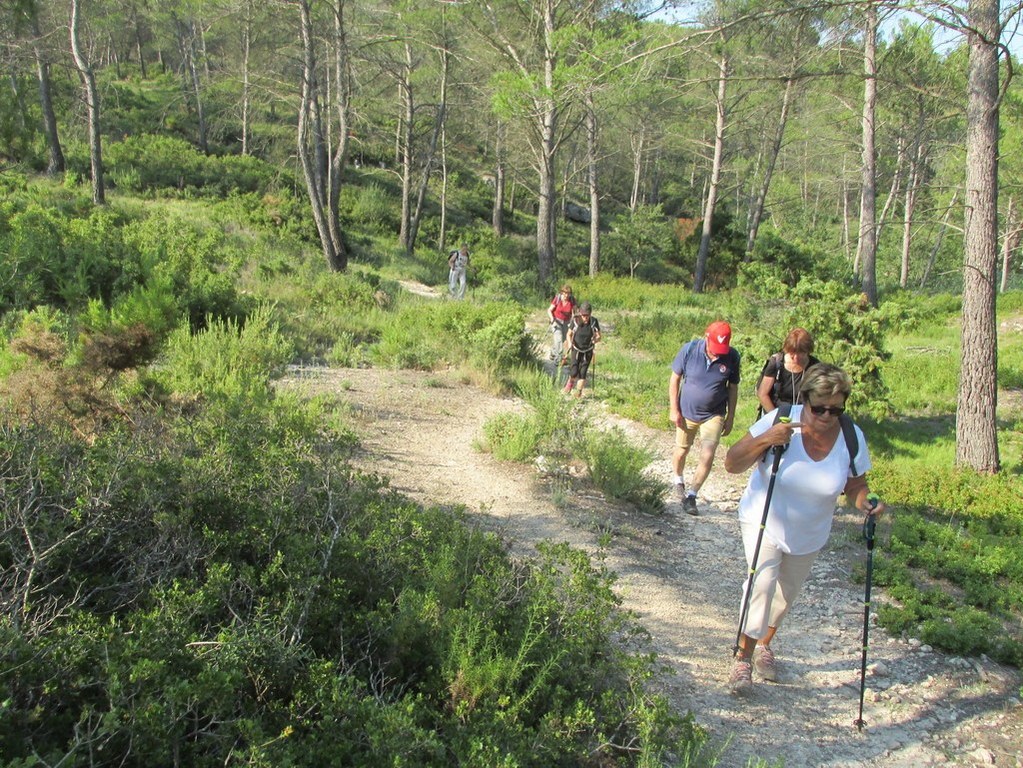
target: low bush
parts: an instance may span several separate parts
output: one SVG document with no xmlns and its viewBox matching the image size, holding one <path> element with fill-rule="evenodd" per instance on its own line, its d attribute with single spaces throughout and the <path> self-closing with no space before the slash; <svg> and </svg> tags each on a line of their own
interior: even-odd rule
<svg viewBox="0 0 1023 768">
<path fill-rule="evenodd" d="M 586 462 L 591 477 L 597 487 L 609 498 L 625 500 L 634 504 L 643 512 L 663 512 L 667 487 L 664 482 L 646 473 L 646 468 L 656 459 L 656 454 L 650 448 L 639 448 L 632 444 L 621 430 L 615 429 L 606 432 L 591 430 L 581 451 Z"/>
</svg>

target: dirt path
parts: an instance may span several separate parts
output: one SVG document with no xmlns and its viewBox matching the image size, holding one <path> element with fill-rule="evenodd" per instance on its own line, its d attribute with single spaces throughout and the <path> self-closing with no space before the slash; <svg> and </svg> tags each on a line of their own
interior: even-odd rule
<svg viewBox="0 0 1023 768">
<path fill-rule="evenodd" d="M 1023 710 L 1018 699 L 1020 675 L 990 662 L 959 659 L 934 652 L 917 641 L 891 638 L 877 626 L 871 630 L 870 673 L 864 715 L 869 727 L 860 734 L 853 725 L 858 705 L 862 588 L 851 585 L 848 573 L 864 552 L 858 517 L 841 515 L 827 551 L 816 563 L 805 595 L 774 644 L 786 673 L 778 684 L 758 683 L 752 695 L 736 699 L 724 685 L 730 666 L 740 585 L 745 572 L 734 511 L 744 478 L 731 478 L 719 466 L 708 481 L 699 518 L 682 515 L 675 504 L 657 518 L 612 505 L 595 494 L 565 497 L 555 482 L 542 478 L 532 467 L 500 462 L 473 448 L 485 421 L 497 412 L 526 408 L 520 401 L 497 397 L 460 382 L 452 375 L 401 373 L 372 369 L 309 369 L 295 372 L 289 383 L 305 392 L 338 392 L 350 405 L 362 446 L 357 462 L 362 468 L 391 477 L 391 486 L 424 504 L 464 504 L 485 526 L 502 531 L 518 552 L 527 552 L 540 540 L 565 541 L 594 553 L 602 534 L 611 533 L 607 563 L 619 574 L 618 591 L 651 634 L 658 653 L 676 673 L 663 689 L 680 711 L 691 710 L 711 732 L 722 766 L 739 768 L 755 756 L 787 766 L 894 766 L 979 765 L 1023 766 Z M 661 457 L 652 469 L 668 477 L 671 434 L 603 415 L 598 401 L 581 403 L 598 421 L 620 425 L 634 439 L 655 447 Z"/>
<path fill-rule="evenodd" d="M 610 535 L 604 554 L 609 567 L 618 574 L 617 592 L 651 635 L 657 654 L 676 673 L 662 683 L 662 690 L 680 712 L 691 711 L 710 732 L 718 767 L 744 768 L 759 759 L 788 768 L 811 766 L 900 768 L 985 765 L 1023 767 L 1023 706 L 1019 698 L 1021 675 L 987 660 L 960 659 L 936 652 L 912 638 L 893 638 L 875 624 L 871 629 L 868 680 L 862 733 L 852 725 L 858 714 L 863 592 L 849 580 L 853 568 L 865 555 L 859 516 L 839 514 L 828 548 L 816 561 L 804 594 L 773 644 L 784 671 L 778 683 L 757 683 L 753 694 L 739 698 L 729 693 L 724 683 L 730 670 L 741 586 L 746 571 L 735 512 L 746 478 L 726 475 L 719 463 L 704 487 L 699 517 L 688 517 L 673 503 L 663 516 L 651 516 L 608 502 L 597 493 L 564 493 L 565 481 L 545 477 L 533 467 L 501 462 L 475 449 L 485 422 L 497 412 L 525 410 L 522 401 L 496 397 L 446 374 L 424 374 L 367 369 L 308 369 L 297 372 L 287 383 L 309 393 L 340 393 L 352 409 L 361 440 L 359 467 L 391 478 L 391 486 L 423 504 L 464 505 L 484 525 L 503 534 L 516 553 L 529 553 L 540 540 L 566 541 L 593 554 Z M 607 414 L 596 399 L 580 403 L 598 426 L 617 426 L 638 443 L 652 447 L 660 457 L 649 470 L 668 479 L 673 435 L 669 429 L 659 431 Z M 405 290 L 436 299 L 437 289 L 403 280 Z M 536 320 L 528 329 L 541 336 L 547 330 Z"/>
</svg>

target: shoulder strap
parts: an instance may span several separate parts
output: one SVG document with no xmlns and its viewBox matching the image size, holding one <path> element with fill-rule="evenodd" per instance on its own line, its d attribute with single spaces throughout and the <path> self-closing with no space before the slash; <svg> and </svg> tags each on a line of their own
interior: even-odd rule
<svg viewBox="0 0 1023 768">
<path fill-rule="evenodd" d="M 853 421 L 847 414 L 843 413 L 839 417 L 842 432 L 850 458 L 850 476 L 855 478 L 858 474 L 856 469 L 855 460 L 859 449 L 859 445 Z"/>
</svg>

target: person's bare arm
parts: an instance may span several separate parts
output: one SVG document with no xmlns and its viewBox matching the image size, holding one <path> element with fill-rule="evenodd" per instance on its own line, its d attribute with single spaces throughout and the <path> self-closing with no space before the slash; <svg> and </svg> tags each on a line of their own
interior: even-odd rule
<svg viewBox="0 0 1023 768">
<path fill-rule="evenodd" d="M 769 412 L 776 407 L 772 400 L 771 396 L 776 378 L 765 375 L 761 381 L 757 389 L 757 397 L 765 412 Z"/>
<path fill-rule="evenodd" d="M 733 428 L 735 412 L 737 404 L 738 390 L 737 385 L 728 383 L 728 396 L 727 409 L 722 432 L 722 436 L 727 436 Z"/>
<path fill-rule="evenodd" d="M 733 474 L 740 473 L 752 466 L 767 450 L 777 445 L 785 445 L 790 441 L 794 430 L 799 427 L 799 422 L 783 422 L 779 421 L 758 437 L 748 433 L 738 442 L 729 448 L 726 454 L 724 464 L 726 471 Z"/>
<path fill-rule="evenodd" d="M 868 498 L 870 491 L 865 475 L 849 478 L 844 491 L 848 502 L 854 507 L 865 514 L 877 516 L 881 515 L 886 509 L 884 502 L 879 500 L 876 506 L 871 507 L 871 503 Z"/>
<path fill-rule="evenodd" d="M 681 389 L 682 376 L 673 371 L 669 379 L 669 420 L 677 427 L 682 427 L 682 417 L 679 406 L 679 397 Z"/>
</svg>

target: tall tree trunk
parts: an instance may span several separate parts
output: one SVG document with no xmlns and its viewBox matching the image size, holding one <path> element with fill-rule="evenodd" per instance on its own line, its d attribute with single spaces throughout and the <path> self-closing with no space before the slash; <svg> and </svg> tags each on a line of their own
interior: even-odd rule
<svg viewBox="0 0 1023 768">
<path fill-rule="evenodd" d="M 555 29 L 555 4 L 550 0 L 543 0 L 542 6 L 544 31 L 543 40 L 544 49 L 543 66 L 544 90 L 538 104 L 539 124 L 539 135 L 536 150 L 539 178 L 537 224 L 538 276 L 540 283 L 546 286 L 553 280 L 556 255 L 556 167 L 558 109 L 554 99 L 556 58 L 554 37 Z"/>
<path fill-rule="evenodd" d="M 400 105 L 401 113 L 399 117 L 400 146 L 401 190 L 401 205 L 399 235 L 399 244 L 407 253 L 411 252 L 412 246 L 410 240 L 411 216 L 411 192 L 414 157 L 414 131 L 415 109 L 412 79 L 413 63 L 411 44 L 406 41 L 404 46 L 405 60 L 402 66 L 399 83 Z"/>
<path fill-rule="evenodd" d="M 693 293 L 701 293 L 704 287 L 713 223 L 713 218 L 720 180 L 723 154 L 724 137 L 726 122 L 726 99 L 728 68 L 728 55 L 723 51 L 719 63 L 719 79 L 716 102 L 715 140 L 711 176 L 704 208 L 702 231 L 696 264 L 693 289 Z"/>
<path fill-rule="evenodd" d="M 995 285 L 997 274 L 997 205 L 999 106 L 999 76 L 998 49 L 1000 33 L 999 0 L 970 0 L 967 13 L 969 53 L 967 121 L 965 252 L 962 309 L 961 361 L 956 424 L 956 464 L 982 472 L 997 472 L 1000 467 L 996 427 L 997 387 L 997 341 L 995 311 Z"/>
<path fill-rule="evenodd" d="M 794 77 L 790 76 L 786 80 L 782 102 L 774 136 L 768 154 L 763 180 L 755 201 L 747 235 L 746 248 L 747 260 L 753 252 L 775 166 L 782 144 L 794 87 Z"/>
<path fill-rule="evenodd" d="M 910 261 L 910 254 L 912 239 L 912 229 L 916 202 L 925 159 L 925 150 L 921 143 L 917 148 L 916 156 L 911 164 L 905 193 L 901 267 L 900 274 L 900 287 L 904 289 L 908 288 Z"/>
<path fill-rule="evenodd" d="M 440 226 L 438 248 L 442 253 L 446 251 L 447 196 L 448 182 L 448 173 L 446 131 L 446 127 L 442 125 L 441 140 L 441 188 L 440 201 L 441 205 Z"/>
<path fill-rule="evenodd" d="M 1014 208 L 1014 198 L 1010 196 L 1006 220 L 1006 230 L 1003 237 L 1002 260 L 1002 271 L 999 292 L 1003 293 L 1007 290 L 1011 264 L 1011 254 L 1019 245 L 1023 230 L 1017 225 L 1017 218 Z"/>
<path fill-rule="evenodd" d="M 347 269 L 348 255 L 339 215 L 342 180 L 347 162 L 351 136 L 352 86 L 351 58 L 348 42 L 345 12 L 348 0 L 334 0 L 332 6 L 334 25 L 333 47 L 335 83 L 334 110 L 337 117 L 338 139 L 330 160 L 328 176 L 327 208 L 327 225 L 340 268 Z"/>
<path fill-rule="evenodd" d="M 876 216 L 876 164 L 874 120 L 877 95 L 876 62 L 877 8 L 873 0 L 868 0 L 866 8 L 866 19 L 864 37 L 864 95 L 862 121 L 862 179 L 859 236 L 857 251 L 857 259 L 863 291 L 871 305 L 877 306 L 876 263 L 877 239 Z"/>
<path fill-rule="evenodd" d="M 49 158 L 46 174 L 51 176 L 65 172 L 65 160 L 59 138 L 57 120 L 53 106 L 49 65 L 42 47 L 37 5 L 33 3 L 29 9 L 31 26 L 33 55 L 36 65 L 36 71 L 44 131 L 46 136 Z"/>
<path fill-rule="evenodd" d="M 90 63 L 83 54 L 79 39 L 80 9 L 80 0 L 71 0 L 70 40 L 73 57 L 85 90 L 88 118 L 88 130 L 92 179 L 92 197 L 94 204 L 105 205 L 105 189 L 103 175 L 102 148 L 100 113 L 100 98 L 96 78 Z"/>
<path fill-rule="evenodd" d="M 329 269 L 342 272 L 347 266 L 347 257 L 341 244 L 335 237 L 336 225 L 332 227 L 329 197 L 332 188 L 329 182 L 318 95 L 315 49 L 309 0 L 297 0 L 300 12 L 303 49 L 303 72 L 297 134 L 299 159 L 302 166 L 313 219 Z"/>
<path fill-rule="evenodd" d="M 446 47 L 440 51 L 440 90 L 434 125 L 423 167 L 417 192 L 416 201 L 410 224 L 410 231 L 406 250 L 410 255 L 414 251 L 421 219 L 425 205 L 425 200 L 436 157 L 439 137 L 446 119 L 448 78 L 450 54 Z"/>
<path fill-rule="evenodd" d="M 586 128 L 588 180 L 591 218 L 590 223 L 590 238 L 589 275 L 594 278 L 599 271 L 600 259 L 600 204 L 597 161 L 598 155 L 598 126 L 596 110 L 592 93 L 586 93 Z"/>
<path fill-rule="evenodd" d="M 503 124 L 498 124 L 495 145 L 495 168 L 494 199 L 492 213 L 492 227 L 495 235 L 500 238 L 505 234 L 504 217 L 504 204 L 506 177 L 506 173 L 504 153 L 504 135 L 505 129 Z"/>
<path fill-rule="evenodd" d="M 241 139 L 242 143 L 241 154 L 249 155 L 250 111 L 251 104 L 250 81 L 250 65 L 251 43 L 252 15 L 253 5 L 251 1 L 246 2 L 243 21 L 243 74 Z"/>
<path fill-rule="evenodd" d="M 140 74 L 143 80 L 147 79 L 147 73 L 143 49 L 141 25 L 137 5 L 132 2 L 131 9 L 131 18 L 137 57 L 139 62 Z"/>
<path fill-rule="evenodd" d="M 958 195 L 958 189 L 953 194 L 953 195 L 947 208 L 943 216 L 942 223 L 940 228 L 934 245 L 930 253 L 927 264 L 921 277 L 919 288 L 923 288 L 933 267 L 947 228 L 949 219 L 956 202 Z"/>
<path fill-rule="evenodd" d="M 897 143 L 897 161 L 890 189 L 879 217 L 876 224 L 876 238 L 875 243 L 879 242 L 882 233 L 889 216 L 900 193 L 902 181 L 905 170 L 906 142 L 900 137 Z"/>
<path fill-rule="evenodd" d="M 633 176 L 632 189 L 630 197 L 630 210 L 633 214 L 637 211 L 640 201 L 640 194 L 644 153 L 646 134 L 646 129 L 645 125 L 641 124 L 638 131 L 631 134 L 631 143 L 633 159 Z"/>
</svg>

